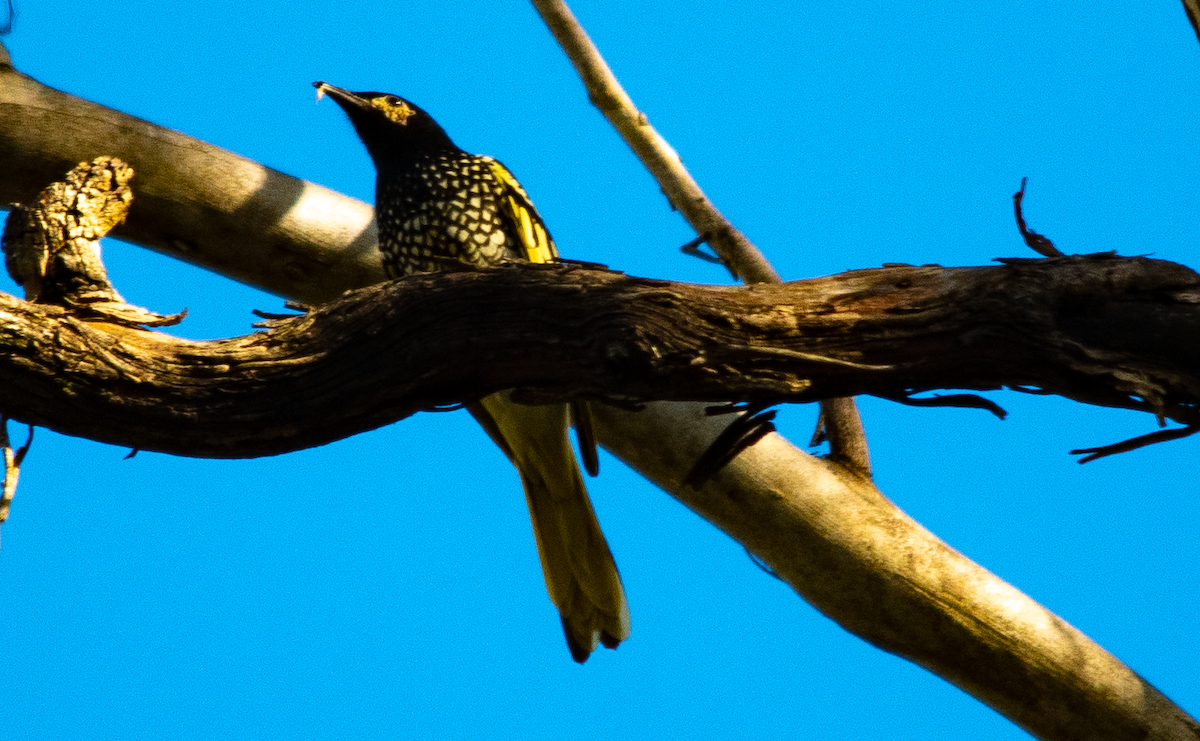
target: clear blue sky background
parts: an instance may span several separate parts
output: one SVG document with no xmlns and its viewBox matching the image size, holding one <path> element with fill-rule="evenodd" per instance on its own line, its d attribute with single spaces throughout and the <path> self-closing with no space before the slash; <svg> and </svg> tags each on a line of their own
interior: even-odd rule
<svg viewBox="0 0 1200 741">
<path fill-rule="evenodd" d="M 940 679 L 855 639 L 755 567 L 738 545 L 608 456 L 590 487 L 629 591 L 634 636 L 616 652 L 600 652 L 583 668 L 571 662 L 543 586 L 516 474 L 465 414 L 423 416 L 319 449 L 258 461 L 196 461 L 109 447 L 39 431 L 0 549 L 1 739 L 743 738 L 1024 739 L 1024 732 Z M 1013 225 L 1010 196 L 1029 175 L 1028 219 L 1067 252 L 1121 251 L 1200 265 L 1199 45 L 1178 3 L 879 2 L 578 1 L 574 8 L 630 92 L 721 207 L 790 279 L 894 262 L 980 265 L 998 256 L 1030 256 Z M 370 162 L 335 104 L 313 105 L 312 80 L 403 94 L 433 112 L 463 148 L 500 157 L 526 184 L 566 255 L 653 277 L 727 283 L 722 270 L 681 256 L 676 247 L 694 236 L 596 111 L 532 8 L 519 0 L 489 2 L 19 2 L 15 32 L 5 40 L 19 69 L 53 86 L 185 132 L 369 202 L 374 181 Z M 1147 416 L 1006 393 L 991 396 L 1012 413 L 1003 423 L 982 412 L 915 409 L 862 400 L 880 488 L 939 536 L 1075 624 L 1192 712 L 1200 712 L 1200 591 L 1195 438 L 1080 466 L 1066 450 L 1121 440 L 1155 428 Z M 118 287 L 131 301 L 164 312 L 191 310 L 179 333 L 192 338 L 246 333 L 253 309 L 279 309 L 278 299 L 112 240 L 105 253 Z M 801 444 L 810 434 L 816 410 L 801 406 L 781 413 L 781 431 Z"/>
</svg>

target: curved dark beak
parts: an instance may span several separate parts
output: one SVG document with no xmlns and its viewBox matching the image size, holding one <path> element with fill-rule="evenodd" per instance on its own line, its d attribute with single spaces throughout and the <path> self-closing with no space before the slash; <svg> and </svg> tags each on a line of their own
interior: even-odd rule
<svg viewBox="0 0 1200 741">
<path fill-rule="evenodd" d="M 365 108 L 369 107 L 366 101 L 350 91 L 334 86 L 322 81 L 317 81 L 312 84 L 317 89 L 316 98 L 319 102 L 323 96 L 328 95 L 336 102 L 344 108 L 348 106 L 360 108 Z"/>
</svg>

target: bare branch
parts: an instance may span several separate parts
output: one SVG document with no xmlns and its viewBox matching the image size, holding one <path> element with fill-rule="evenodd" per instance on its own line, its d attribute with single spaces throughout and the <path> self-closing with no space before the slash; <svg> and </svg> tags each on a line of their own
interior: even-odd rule
<svg viewBox="0 0 1200 741">
<path fill-rule="evenodd" d="M 703 235 L 735 276 L 753 283 L 779 282 L 781 278 L 756 247 L 719 212 L 683 165 L 679 156 L 636 107 L 566 4 L 561 0 L 531 0 L 578 72 L 594 105 L 601 111 L 656 179 L 674 208 L 678 210 L 699 235 Z"/>
<path fill-rule="evenodd" d="M 1027 246 L 1043 256 L 1048 257 L 1057 257 L 1063 254 L 1053 243 L 1049 238 L 1028 228 L 1023 213 L 1023 202 L 1028 178 L 1022 177 L 1020 189 L 1013 196 L 1014 211 L 1018 229 Z"/>
<path fill-rule="evenodd" d="M 687 494 L 682 482 L 691 464 L 716 440 L 726 423 L 705 416 L 705 405 L 653 405 L 636 414 L 598 405 L 597 419 L 602 437 L 619 429 L 625 441 L 620 456 L 750 550 L 811 604 L 849 631 L 884 650 L 906 658 L 947 679 L 1005 715 L 1037 738 L 1067 741 L 1200 739 L 1200 725 L 1150 684 L 1059 617 L 955 551 L 901 512 L 865 479 L 848 475 L 844 468 L 801 454 L 778 435 L 769 435 L 743 453 L 699 491 Z M 669 448 L 656 442 L 666 429 L 674 433 Z"/>
</svg>

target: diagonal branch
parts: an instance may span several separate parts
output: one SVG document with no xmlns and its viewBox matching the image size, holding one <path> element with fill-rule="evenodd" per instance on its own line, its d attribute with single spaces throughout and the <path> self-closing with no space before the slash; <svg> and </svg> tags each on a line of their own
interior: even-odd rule
<svg viewBox="0 0 1200 741">
<path fill-rule="evenodd" d="M 563 0 L 531 0 L 581 78 L 591 101 L 605 116 L 656 179 L 674 208 L 678 210 L 698 234 L 710 244 L 736 277 L 751 283 L 777 283 L 782 279 L 759 250 L 721 214 L 683 165 L 678 154 L 650 123 L 646 115 L 639 111 L 569 8 Z"/>
<path fill-rule="evenodd" d="M 764 256 L 714 205 L 684 166 L 678 154 L 649 122 L 645 114 L 638 110 L 564 0 L 531 0 L 576 69 L 593 103 L 605 116 L 655 178 L 673 206 L 681 213 L 703 241 L 707 241 L 734 275 L 749 283 L 779 283 L 781 278 Z M 871 476 L 866 436 L 854 399 L 833 399 L 822 403 L 819 433 L 830 442 L 832 460 L 847 466 L 857 474 Z"/>
</svg>

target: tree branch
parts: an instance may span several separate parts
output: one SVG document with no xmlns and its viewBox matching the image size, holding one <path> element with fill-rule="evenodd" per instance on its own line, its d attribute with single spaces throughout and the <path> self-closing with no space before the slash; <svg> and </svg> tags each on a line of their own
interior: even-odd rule
<svg viewBox="0 0 1200 741">
<path fill-rule="evenodd" d="M 759 250 L 717 209 L 683 165 L 679 155 L 649 122 L 647 116 L 637 108 L 565 2 L 561 0 L 532 0 L 533 4 L 572 63 L 584 84 L 592 103 L 601 111 L 655 178 L 674 208 L 678 209 L 694 230 L 710 244 L 735 276 L 751 283 L 779 282 L 781 278 Z"/>
<path fill-rule="evenodd" d="M 271 321 L 269 330 L 238 338 L 197 343 L 104 322 L 81 321 L 73 310 L 31 304 L 0 295 L 0 407 L 13 419 L 104 442 L 182 455 L 235 458 L 277 454 L 330 442 L 436 407 L 475 400 L 501 389 L 518 388 L 517 398 L 534 404 L 588 397 L 626 407 L 654 400 L 699 401 L 802 402 L 852 394 L 896 396 L 943 388 L 1035 387 L 1084 402 L 1148 411 L 1186 424 L 1200 423 L 1200 352 L 1186 341 L 1200 324 L 1200 275 L 1170 262 L 1104 256 L 1035 261 L 984 268 L 889 267 L 800 282 L 745 288 L 668 283 L 571 265 L 521 266 L 419 276 L 358 290 L 297 318 Z"/>
</svg>

